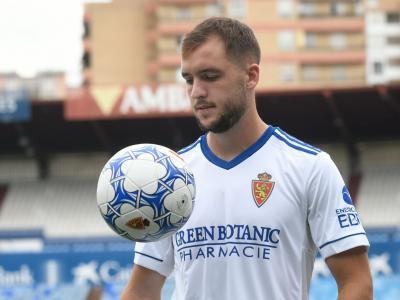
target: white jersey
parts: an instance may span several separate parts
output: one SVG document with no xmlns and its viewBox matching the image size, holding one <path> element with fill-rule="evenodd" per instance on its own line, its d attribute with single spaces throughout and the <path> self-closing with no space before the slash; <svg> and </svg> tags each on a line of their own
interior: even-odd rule
<svg viewBox="0 0 400 300">
<path fill-rule="evenodd" d="M 135 263 L 158 272 L 166 277 L 173 271 L 175 276 L 174 299 L 253 299 L 295 300 L 307 299 L 316 251 L 318 250 L 324 258 L 361 245 L 370 246 L 342 177 L 328 154 L 302 142 L 290 136 L 280 129 L 269 126 L 265 133 L 247 150 L 229 162 L 224 161 L 215 156 L 208 146 L 205 136 L 180 152 L 193 171 L 196 185 L 196 195 L 193 213 L 185 226 L 171 237 L 152 243 L 137 243 L 135 249 Z"/>
</svg>

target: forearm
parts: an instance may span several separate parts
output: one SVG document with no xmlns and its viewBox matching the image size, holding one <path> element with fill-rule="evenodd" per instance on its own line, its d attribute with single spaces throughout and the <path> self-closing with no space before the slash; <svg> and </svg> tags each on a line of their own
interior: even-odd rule
<svg viewBox="0 0 400 300">
<path fill-rule="evenodd" d="M 156 294 L 149 295 L 143 292 L 130 288 L 132 287 L 127 286 L 121 295 L 120 300 L 160 300 L 160 295 L 154 295 Z"/>
<path fill-rule="evenodd" d="M 338 288 L 338 300 L 373 300 L 373 290 L 372 277 L 370 271 L 368 261 L 367 248 L 363 246 L 350 249 L 327 258 L 326 262 L 336 281 Z"/>
<path fill-rule="evenodd" d="M 161 290 L 163 285 L 165 281 L 165 276 L 160 274 L 155 271 L 148 269 L 139 265 L 135 265 L 133 270 L 132 275 L 121 295 L 120 300 L 160 300 L 161 296 Z"/>
<path fill-rule="evenodd" d="M 373 300 L 373 293 L 372 282 L 366 281 L 368 282 L 358 282 L 354 281 L 356 282 L 350 282 L 340 287 L 339 286 L 338 295 L 338 300 Z"/>
</svg>

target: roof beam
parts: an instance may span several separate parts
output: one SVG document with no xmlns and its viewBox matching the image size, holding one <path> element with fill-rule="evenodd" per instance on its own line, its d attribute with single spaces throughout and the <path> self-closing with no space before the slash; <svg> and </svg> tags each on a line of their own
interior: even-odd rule
<svg viewBox="0 0 400 300">
<path fill-rule="evenodd" d="M 333 121 L 333 125 L 338 129 L 341 134 L 343 141 L 346 146 L 349 162 L 349 178 L 347 178 L 347 184 L 355 205 L 361 179 L 362 173 L 361 168 L 361 164 L 360 153 L 357 145 L 352 133 L 350 129 L 347 125 L 341 112 L 336 103 L 334 95 L 332 90 L 322 90 L 322 95 L 324 100 L 327 104 L 332 114 Z"/>
</svg>

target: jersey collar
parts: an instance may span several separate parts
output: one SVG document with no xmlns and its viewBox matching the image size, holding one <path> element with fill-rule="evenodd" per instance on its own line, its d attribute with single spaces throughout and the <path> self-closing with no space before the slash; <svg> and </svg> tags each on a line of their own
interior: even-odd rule
<svg viewBox="0 0 400 300">
<path fill-rule="evenodd" d="M 248 158 L 263 146 L 269 139 L 275 130 L 275 127 L 270 125 L 267 129 L 256 142 L 243 152 L 231 160 L 227 161 L 221 159 L 215 155 L 209 147 L 207 143 L 206 134 L 202 136 L 200 141 L 201 149 L 205 157 L 213 164 L 221 168 L 228 170 L 236 166 Z"/>
</svg>

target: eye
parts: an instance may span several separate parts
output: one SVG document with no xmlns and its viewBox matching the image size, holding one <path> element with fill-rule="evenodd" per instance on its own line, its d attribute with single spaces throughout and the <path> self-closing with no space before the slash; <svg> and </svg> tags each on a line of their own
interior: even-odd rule
<svg viewBox="0 0 400 300">
<path fill-rule="evenodd" d="M 188 74 L 182 74 L 183 79 L 185 80 L 186 84 L 191 85 L 193 84 L 193 77 Z"/>
<path fill-rule="evenodd" d="M 202 79 L 208 81 L 214 81 L 218 79 L 219 78 L 219 74 L 215 73 L 208 72 L 203 74 L 202 75 Z"/>
<path fill-rule="evenodd" d="M 184 77 L 186 84 L 191 85 L 193 84 L 193 78 L 186 77 L 185 79 Z"/>
</svg>

